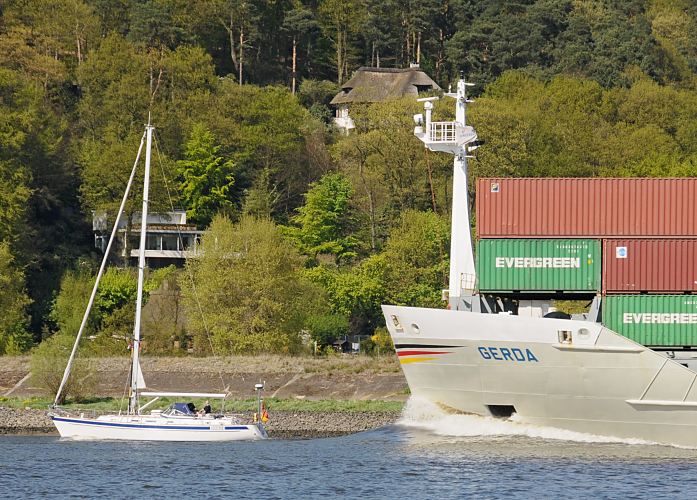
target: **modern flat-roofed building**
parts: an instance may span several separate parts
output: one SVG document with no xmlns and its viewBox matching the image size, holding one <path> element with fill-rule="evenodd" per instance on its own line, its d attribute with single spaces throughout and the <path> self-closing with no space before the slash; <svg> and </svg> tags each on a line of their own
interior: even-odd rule
<svg viewBox="0 0 697 500">
<path fill-rule="evenodd" d="M 199 250 L 200 240 L 204 232 L 192 224 L 188 224 L 185 210 L 176 210 L 172 212 L 148 214 L 145 254 L 147 265 L 152 268 L 162 267 L 173 264 L 179 266 L 183 265 L 185 259 L 197 255 Z M 135 263 L 138 258 L 140 243 L 141 213 L 137 212 L 133 214 L 130 229 L 127 236 L 127 221 L 125 217 L 120 220 L 117 231 L 116 248 L 112 250 L 114 256 L 125 257 L 126 245 L 127 240 L 131 260 Z M 95 247 L 105 252 L 112 227 L 105 211 L 94 211 L 93 216 L 93 229 L 95 237 Z"/>
</svg>

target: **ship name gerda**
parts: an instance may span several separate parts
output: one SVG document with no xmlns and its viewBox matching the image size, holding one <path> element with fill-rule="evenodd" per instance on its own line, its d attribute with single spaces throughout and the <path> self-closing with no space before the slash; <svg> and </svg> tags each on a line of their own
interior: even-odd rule
<svg viewBox="0 0 697 500">
<path fill-rule="evenodd" d="M 506 361 L 519 362 L 539 362 L 539 360 L 531 350 L 527 348 L 508 348 L 490 347 L 478 346 L 478 350 L 482 358 L 486 360 Z"/>
</svg>

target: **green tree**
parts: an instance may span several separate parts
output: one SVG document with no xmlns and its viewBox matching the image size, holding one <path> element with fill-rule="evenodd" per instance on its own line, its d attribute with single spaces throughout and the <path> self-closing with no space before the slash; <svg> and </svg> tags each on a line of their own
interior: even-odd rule
<svg viewBox="0 0 697 500">
<path fill-rule="evenodd" d="M 420 307 L 442 307 L 441 292 L 447 281 L 449 261 L 448 257 L 449 233 L 450 229 L 448 219 L 431 212 L 422 212 L 407 210 L 402 213 L 401 222 L 390 234 L 384 250 L 379 256 L 385 266 L 385 284 L 386 292 L 383 300 L 387 303 Z"/>
<path fill-rule="evenodd" d="M 29 172 L 24 168 L 11 161 L 5 160 L 0 160 L 0 241 L 15 241 L 20 238 L 22 230 L 26 225 L 26 204 L 32 192 L 29 187 L 30 177 Z"/>
<path fill-rule="evenodd" d="M 15 69 L 20 69 L 28 77 L 54 97 L 61 97 L 61 86 L 74 77 L 75 68 L 84 61 L 89 49 L 95 47 L 99 40 L 99 22 L 88 2 L 80 0 L 41 0 L 32 2 L 12 1 L 4 3 L 2 12 L 3 24 L 0 47 L 0 61 L 5 62 Z"/>
<path fill-rule="evenodd" d="M 362 24 L 363 17 L 366 13 L 364 0 L 324 0 L 319 6 L 319 19 L 326 36 L 331 39 L 336 51 L 336 60 L 337 82 L 341 83 L 346 80 L 348 74 L 351 39 L 358 31 Z"/>
<path fill-rule="evenodd" d="M 269 220 L 243 216 L 237 225 L 224 216 L 215 216 L 203 240 L 201 257 L 187 261 L 188 272 L 182 278 L 181 283 L 194 349 L 201 353 L 210 353 L 211 344 L 216 354 L 269 352 L 293 353 L 300 349 L 300 335 L 309 314 L 319 311 L 324 300 L 322 292 L 301 277 L 302 259 L 291 243 L 285 240 L 277 226 Z"/>
<path fill-rule="evenodd" d="M 332 111 L 330 107 L 330 102 L 336 94 L 340 91 L 340 87 L 336 84 L 330 81 L 324 80 L 320 81 L 307 79 L 302 81 L 298 93 L 298 99 L 301 104 L 307 108 L 312 115 L 328 123 L 332 116 Z"/>
<path fill-rule="evenodd" d="M 94 282 L 90 272 L 85 269 L 80 270 L 69 270 L 63 276 L 50 313 L 50 318 L 57 327 L 57 333 L 74 338 L 77 334 L 83 317 Z M 95 333 L 99 325 L 100 317 L 93 311 L 86 326 L 85 335 L 89 336 Z"/>
<path fill-rule="evenodd" d="M 355 252 L 358 242 L 351 234 L 352 226 L 354 222 L 351 211 L 351 197 L 354 192 L 350 182 L 342 173 L 324 175 L 319 181 L 310 185 L 310 189 L 305 196 L 305 204 L 298 209 L 298 214 L 292 219 L 299 227 L 292 232 L 298 241 L 303 252 L 315 259 L 319 253 L 335 255 L 339 259 L 349 259 L 356 256 Z"/>
<path fill-rule="evenodd" d="M 369 257 L 350 269 L 341 269 L 319 266 L 305 271 L 306 277 L 326 289 L 332 313 L 348 317 L 352 333 L 372 335 L 376 327 L 384 325 L 380 306 L 384 303 L 422 307 L 438 307 L 442 305 L 441 291 L 446 282 L 448 270 L 447 246 L 449 241 L 449 224 L 446 218 L 433 213 L 406 210 L 402 216 L 400 225 L 393 229 L 383 252 Z"/>
<path fill-rule="evenodd" d="M 0 242 L 0 309 L 1 313 L 0 318 L 0 354 L 18 354 L 28 349 L 32 343 L 32 339 L 27 330 L 28 322 L 27 307 L 31 302 L 24 289 L 24 276 L 22 271 L 15 266 L 8 244 Z"/>
<path fill-rule="evenodd" d="M 81 347 L 90 354 L 100 356 L 124 353 L 133 331 L 137 290 L 137 272 L 131 268 L 123 269 L 111 267 L 103 275 L 82 337 L 91 339 Z M 65 336 L 74 338 L 79 330 L 94 283 L 95 276 L 85 265 L 80 269 L 66 272 L 61 282 L 60 290 L 55 299 L 51 313 L 51 318 L 57 328 L 56 336 Z M 147 304 L 151 292 L 159 287 L 176 269 L 172 266 L 147 272 L 144 284 L 143 305 Z"/>
<path fill-rule="evenodd" d="M 298 74 L 298 44 L 306 46 L 303 42 L 317 33 L 318 24 L 314 17 L 313 12 L 302 4 L 299 0 L 295 0 L 292 9 L 287 12 L 283 21 L 283 30 L 287 32 L 291 38 L 292 53 L 291 64 L 291 92 L 295 95 L 297 86 Z M 306 54 L 307 59 L 309 59 L 310 51 L 308 46 Z"/>
<path fill-rule="evenodd" d="M 23 268 L 27 293 L 32 300 L 28 310 L 31 317 L 30 330 L 37 341 L 41 338 L 42 325 L 49 310 L 53 291 L 57 287 L 63 270 L 75 256 L 83 253 L 82 219 L 76 199 L 77 178 L 66 136 L 66 124 L 58 106 L 53 106 L 46 91 L 32 83 L 32 78 L 19 72 L 0 68 L 0 241 L 9 242 L 11 251 L 19 267 Z"/>
<path fill-rule="evenodd" d="M 172 178 L 168 158 L 177 157 L 183 140 L 181 122 L 189 123 L 190 101 L 194 102 L 203 94 L 207 95 L 216 86 L 210 59 L 201 49 L 183 46 L 173 51 L 163 50 L 157 57 L 119 36 L 113 34 L 106 38 L 79 71 L 83 92 L 79 107 L 82 134 L 76 148 L 82 181 L 80 190 L 83 207 L 88 210 L 105 210 L 113 217 L 120 202 L 150 110 L 156 130 L 151 177 L 151 212 L 171 210 L 169 195 L 164 181 Z M 141 197 L 139 189 L 134 188 L 135 195 L 129 201 L 125 214 L 129 228 L 135 212 L 140 210 Z M 142 185 L 142 167 L 135 186 Z"/>
<path fill-rule="evenodd" d="M 32 353 L 30 364 L 31 379 L 33 384 L 44 389 L 51 395 L 57 393 L 74 341 L 74 336 L 62 334 L 58 334 L 42 342 Z M 83 401 L 87 397 L 93 395 L 97 382 L 96 371 L 93 360 L 83 356 L 77 356 L 74 361 L 69 379 L 57 404 L 63 404 L 69 398 L 77 402 Z"/>
<path fill-rule="evenodd" d="M 246 215 L 250 215 L 262 219 L 271 219 L 273 214 L 276 209 L 280 196 L 275 185 L 271 185 L 271 174 L 269 169 L 265 167 L 259 175 L 250 189 L 246 191 L 244 201 L 242 212 Z"/>
<path fill-rule="evenodd" d="M 356 189 L 355 202 L 361 216 L 359 220 L 367 222 L 367 227 L 361 228 L 360 239 L 370 242 L 370 249 L 379 250 L 390 228 L 398 221 L 400 212 L 406 209 L 444 209 L 449 206 L 449 184 L 447 180 L 452 168 L 452 160 L 440 155 L 428 155 L 422 144 L 413 135 L 412 115 L 422 110 L 421 106 L 410 97 L 362 106 L 354 106 L 351 111 L 356 127 L 352 133 L 338 140 L 331 150 L 332 155 L 342 172 L 349 177 Z"/>
<path fill-rule="evenodd" d="M 182 19 L 177 19 L 174 10 L 174 3 L 147 0 L 143 2 L 134 3 L 132 7 L 130 27 L 128 36 L 131 40 L 149 47 L 166 48 L 174 50 L 177 46 L 192 42 L 194 37 L 187 31 Z"/>
<path fill-rule="evenodd" d="M 262 2 L 251 2 L 247 0 L 203 0 L 199 2 L 201 12 L 205 12 L 214 19 L 216 24 L 224 29 L 227 34 L 228 56 L 234 67 L 234 71 L 240 85 L 245 81 L 245 49 L 250 47 L 250 43 L 256 40 L 258 36 L 259 10 Z"/>
<path fill-rule="evenodd" d="M 385 266 L 379 256 L 372 256 L 352 268 L 339 268 L 324 266 L 320 266 L 308 269 L 304 273 L 307 278 L 323 288 L 327 293 L 330 309 L 333 314 L 349 318 L 350 331 L 355 334 L 370 334 L 376 326 L 383 324 L 381 309 L 386 287 Z"/>
<path fill-rule="evenodd" d="M 320 156 L 321 151 L 310 150 L 310 141 L 317 128 L 317 123 L 286 88 L 278 87 L 261 88 L 250 85 L 238 85 L 228 79 L 222 79 L 215 95 L 203 97 L 192 114 L 195 121 L 206 123 L 220 143 L 222 155 L 232 159 L 235 166 L 235 181 L 232 198 L 236 206 L 241 206 L 245 190 L 250 188 L 263 170 L 269 170 L 269 186 L 275 186 L 279 196 L 275 212 L 278 220 L 283 221 L 302 203 L 302 195 L 307 189 L 308 184 L 318 178 L 317 168 L 313 168 L 313 157 Z"/>
<path fill-rule="evenodd" d="M 184 159 L 177 162 L 178 166 L 179 188 L 184 202 L 187 207 L 187 213 L 193 222 L 206 226 L 217 212 L 231 213 L 233 205 L 231 198 L 231 189 L 234 183 L 233 170 L 234 166 L 231 160 L 225 160 L 222 156 L 218 156 L 220 146 L 216 145 L 214 135 L 202 124 L 196 124 L 193 128 L 190 139 L 185 143 Z"/>
<path fill-rule="evenodd" d="M 311 334 L 313 340 L 317 343 L 318 347 L 323 347 L 329 345 L 335 340 L 339 339 L 349 334 L 349 323 L 347 318 L 343 315 L 331 314 L 325 314 L 323 315 L 313 315 L 308 318 L 307 327 Z"/>
</svg>

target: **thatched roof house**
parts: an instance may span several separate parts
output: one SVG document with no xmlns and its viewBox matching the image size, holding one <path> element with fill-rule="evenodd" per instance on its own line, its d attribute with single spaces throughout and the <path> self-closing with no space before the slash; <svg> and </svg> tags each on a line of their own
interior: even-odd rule
<svg viewBox="0 0 697 500">
<path fill-rule="evenodd" d="M 342 85 L 342 90 L 332 99 L 331 104 L 337 107 L 335 122 L 338 126 L 347 129 L 353 128 L 353 123 L 348 114 L 348 108 L 351 103 L 367 103 L 378 102 L 410 95 L 416 97 L 421 93 L 440 89 L 437 83 L 417 66 L 404 69 L 361 67 L 355 72 L 352 78 Z"/>
</svg>

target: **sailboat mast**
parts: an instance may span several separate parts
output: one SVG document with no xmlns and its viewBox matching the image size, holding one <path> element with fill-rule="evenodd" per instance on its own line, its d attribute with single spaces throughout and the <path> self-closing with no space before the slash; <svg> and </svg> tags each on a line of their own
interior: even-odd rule
<svg viewBox="0 0 697 500">
<path fill-rule="evenodd" d="M 139 356 L 140 350 L 141 316 L 145 263 L 145 254 L 147 231 L 147 224 L 149 200 L 149 184 L 151 157 L 152 133 L 154 129 L 149 122 L 146 128 L 146 148 L 143 191 L 143 199 L 141 217 L 141 223 L 138 268 L 137 298 L 132 347 L 133 351 L 131 378 L 131 384 L 129 402 L 129 413 L 134 414 L 138 412 L 138 381 L 140 378 L 140 369 Z"/>
<path fill-rule="evenodd" d="M 119 226 L 119 222 L 124 210 L 137 169 L 145 139 L 145 133 L 141 139 L 137 155 L 122 199 L 103 258 L 84 314 L 67 364 L 59 387 L 54 400 L 54 406 L 58 405 L 60 400 L 66 383 L 69 377 L 80 340 L 83 333 L 97 293 L 99 283 L 104 271 Z"/>
</svg>

